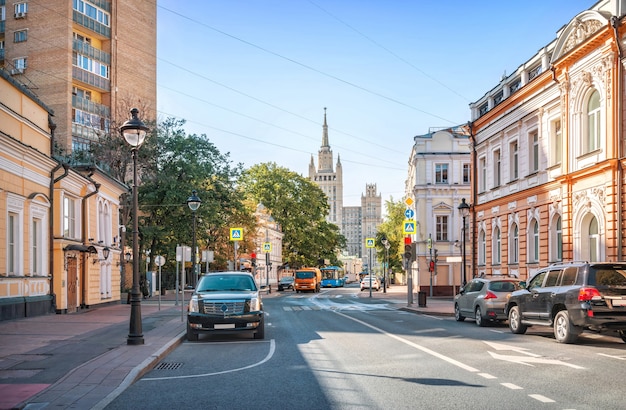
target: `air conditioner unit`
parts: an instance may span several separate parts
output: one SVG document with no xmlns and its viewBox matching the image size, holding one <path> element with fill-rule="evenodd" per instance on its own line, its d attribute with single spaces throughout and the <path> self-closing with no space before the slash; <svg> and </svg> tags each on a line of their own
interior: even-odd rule
<svg viewBox="0 0 626 410">
<path fill-rule="evenodd" d="M 25 69 L 19 68 L 15 68 L 10 71 L 11 75 L 23 74 L 24 70 Z"/>
<path fill-rule="evenodd" d="M 15 13 L 15 18 L 17 19 L 24 18 L 26 17 L 26 13 L 24 12 L 17 12 L 19 13 Z"/>
</svg>

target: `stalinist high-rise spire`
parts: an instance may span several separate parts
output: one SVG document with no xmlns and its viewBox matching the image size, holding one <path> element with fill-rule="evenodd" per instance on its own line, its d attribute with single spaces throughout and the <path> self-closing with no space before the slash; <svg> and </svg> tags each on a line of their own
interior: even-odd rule
<svg viewBox="0 0 626 410">
<path fill-rule="evenodd" d="M 323 132 L 322 143 L 322 147 L 329 147 L 330 149 L 329 143 L 328 132 L 328 128 L 326 114 L 326 107 L 324 107 L 324 113 Z"/>
</svg>

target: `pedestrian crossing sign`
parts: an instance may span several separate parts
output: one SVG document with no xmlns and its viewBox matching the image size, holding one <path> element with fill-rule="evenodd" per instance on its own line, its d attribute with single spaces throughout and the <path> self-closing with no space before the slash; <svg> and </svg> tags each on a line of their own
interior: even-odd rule
<svg viewBox="0 0 626 410">
<path fill-rule="evenodd" d="M 373 238 L 366 238 L 366 248 L 374 248 L 375 246 L 375 239 Z"/>
<path fill-rule="evenodd" d="M 239 241 L 243 240 L 243 237 L 242 228 L 230 228 L 230 240 L 235 241 Z"/>
<path fill-rule="evenodd" d="M 263 252 L 267 253 L 271 252 L 271 243 L 269 242 L 264 242 L 263 245 Z"/>
<path fill-rule="evenodd" d="M 405 220 L 403 224 L 403 234 L 408 235 L 415 234 L 416 230 L 415 225 L 415 221 L 413 220 Z"/>
</svg>

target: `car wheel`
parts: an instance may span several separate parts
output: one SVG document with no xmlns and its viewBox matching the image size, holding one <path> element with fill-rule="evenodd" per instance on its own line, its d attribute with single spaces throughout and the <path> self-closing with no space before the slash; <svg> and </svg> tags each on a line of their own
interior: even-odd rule
<svg viewBox="0 0 626 410">
<path fill-rule="evenodd" d="M 482 316 L 482 312 L 480 306 L 477 306 L 475 310 L 475 320 L 476 324 L 480 327 L 485 327 L 487 323 L 487 320 Z"/>
<path fill-rule="evenodd" d="M 510 309 L 508 317 L 509 323 L 509 327 L 512 333 L 517 334 L 523 334 L 527 331 L 527 326 L 521 323 L 521 317 L 518 306 L 514 306 Z"/>
<path fill-rule="evenodd" d="M 198 341 L 198 337 L 199 335 L 193 332 L 193 331 L 188 324 L 187 327 L 187 333 L 186 337 L 188 341 Z"/>
<path fill-rule="evenodd" d="M 460 322 L 465 320 L 465 317 L 461 314 L 460 309 L 458 304 L 455 304 L 454 308 L 455 318 L 456 321 Z"/>
<path fill-rule="evenodd" d="M 264 319 L 261 319 L 255 333 L 254 334 L 254 339 L 263 339 L 265 338 L 264 333 L 265 328 L 264 325 Z"/>
<path fill-rule="evenodd" d="M 554 332 L 555 338 L 557 342 L 567 344 L 575 342 L 578 337 L 582 331 L 582 328 L 579 327 L 572 324 L 569 318 L 569 314 L 566 310 L 562 310 L 557 313 L 554 322 Z"/>
<path fill-rule="evenodd" d="M 619 330 L 621 331 L 618 331 L 618 333 L 622 340 L 626 343 L 626 331 L 622 330 Z"/>
</svg>

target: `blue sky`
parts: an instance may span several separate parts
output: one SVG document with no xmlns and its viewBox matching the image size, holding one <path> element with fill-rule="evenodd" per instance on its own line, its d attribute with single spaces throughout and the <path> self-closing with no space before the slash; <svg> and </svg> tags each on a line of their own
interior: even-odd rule
<svg viewBox="0 0 626 410">
<path fill-rule="evenodd" d="M 367 183 L 375 183 L 384 201 L 392 197 L 396 201 L 403 197 L 413 136 L 427 133 L 430 128 L 463 124 L 470 120 L 469 103 L 479 99 L 498 83 L 503 73 L 509 74 L 557 36 L 556 32 L 576 15 L 592 6 L 596 1 L 570 0 L 538 0 L 516 1 L 486 0 L 463 1 L 381 0 L 158 0 L 157 82 L 159 119 L 173 117 L 186 120 L 185 130 L 190 134 L 205 135 L 223 153 L 230 153 L 231 160 L 247 167 L 260 162 L 274 162 L 307 177 L 312 154 L 317 167 L 317 154 L 321 144 L 324 106 L 327 110 L 330 144 L 336 160 L 340 156 L 344 173 L 344 206 L 359 205 Z"/>
</svg>

